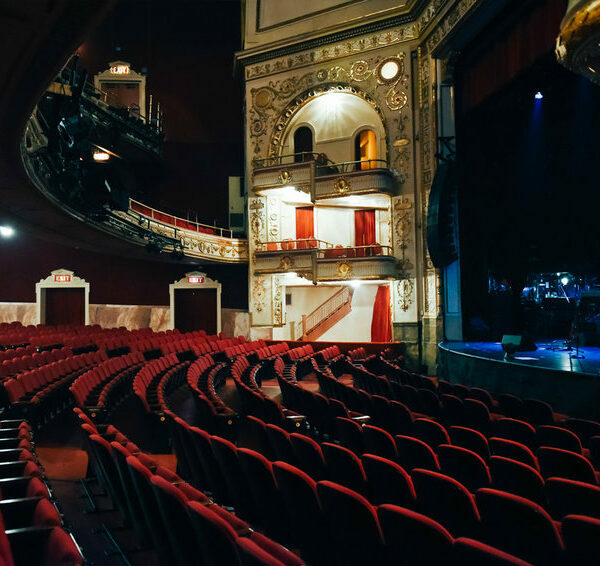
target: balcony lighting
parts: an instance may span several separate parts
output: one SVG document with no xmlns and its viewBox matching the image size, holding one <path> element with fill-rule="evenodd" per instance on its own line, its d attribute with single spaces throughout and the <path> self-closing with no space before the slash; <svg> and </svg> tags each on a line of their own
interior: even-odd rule
<svg viewBox="0 0 600 566">
<path fill-rule="evenodd" d="M 10 238 L 14 235 L 15 231 L 12 227 L 8 226 L 0 225 L 0 237 L 5 238 Z"/>
<path fill-rule="evenodd" d="M 104 151 L 95 151 L 93 154 L 93 159 L 97 162 L 103 162 L 108 161 L 110 158 L 110 154 Z"/>
</svg>

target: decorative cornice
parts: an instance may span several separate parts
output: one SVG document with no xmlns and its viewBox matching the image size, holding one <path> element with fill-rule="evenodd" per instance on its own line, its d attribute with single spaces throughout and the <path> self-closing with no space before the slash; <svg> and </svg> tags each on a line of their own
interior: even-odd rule
<svg viewBox="0 0 600 566">
<path fill-rule="evenodd" d="M 346 56 L 354 55 L 382 47 L 416 39 L 420 36 L 450 0 L 419 0 L 409 14 L 394 17 L 302 42 L 276 49 L 265 49 L 259 53 L 241 52 L 236 53 L 236 61 L 245 68 L 245 78 L 250 79 L 304 66 L 323 63 Z"/>
</svg>

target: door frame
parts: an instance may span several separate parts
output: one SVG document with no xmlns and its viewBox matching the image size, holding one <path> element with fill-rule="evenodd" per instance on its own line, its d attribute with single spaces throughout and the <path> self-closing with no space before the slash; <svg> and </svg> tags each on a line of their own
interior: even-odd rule
<svg viewBox="0 0 600 566">
<path fill-rule="evenodd" d="M 185 274 L 185 276 L 179 280 L 174 282 L 169 285 L 170 306 L 170 314 L 169 329 L 175 329 L 175 291 L 178 289 L 190 290 L 195 289 L 216 289 L 217 329 L 217 334 L 221 333 L 221 283 L 215 280 L 208 278 L 204 272 L 194 271 Z M 190 278 L 198 278 L 199 282 L 190 282 Z"/>
<path fill-rule="evenodd" d="M 83 279 L 74 275 L 74 272 L 63 268 L 60 268 L 52 271 L 50 275 L 36 283 L 36 324 L 45 324 L 46 289 L 51 288 L 84 288 L 84 321 L 85 325 L 89 325 L 89 300 L 90 284 Z"/>
</svg>

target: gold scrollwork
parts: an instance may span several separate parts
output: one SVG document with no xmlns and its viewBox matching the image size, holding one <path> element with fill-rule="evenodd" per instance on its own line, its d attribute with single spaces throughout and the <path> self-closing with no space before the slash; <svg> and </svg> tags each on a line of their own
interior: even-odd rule
<svg viewBox="0 0 600 566">
<path fill-rule="evenodd" d="M 334 182 L 333 189 L 334 193 L 339 194 L 347 194 L 350 190 L 350 184 L 347 179 L 343 177 L 338 177 Z"/>
<path fill-rule="evenodd" d="M 278 183 L 282 185 L 286 185 L 290 183 L 293 177 L 292 173 L 291 173 L 287 170 L 281 170 L 278 176 Z"/>
<path fill-rule="evenodd" d="M 282 270 L 289 270 L 294 266 L 294 262 L 292 258 L 290 256 L 286 255 L 281 258 L 279 268 Z"/>
<path fill-rule="evenodd" d="M 404 279 L 397 282 L 397 288 L 398 304 L 400 308 L 403 312 L 407 312 L 412 304 L 414 300 L 414 282 L 410 279 Z"/>
<path fill-rule="evenodd" d="M 337 277 L 344 279 L 349 278 L 352 273 L 352 264 L 348 262 L 338 262 L 336 266 Z"/>
</svg>

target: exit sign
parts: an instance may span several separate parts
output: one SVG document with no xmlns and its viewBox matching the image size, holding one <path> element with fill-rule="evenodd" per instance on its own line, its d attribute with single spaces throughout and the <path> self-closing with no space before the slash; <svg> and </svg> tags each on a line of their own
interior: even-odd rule
<svg viewBox="0 0 600 566">
<path fill-rule="evenodd" d="M 54 277 L 54 281 L 60 283 L 70 283 L 71 281 L 71 275 L 69 274 L 55 274 Z"/>
<path fill-rule="evenodd" d="M 202 276 L 190 276 L 187 278 L 189 284 L 199 284 L 204 283 L 205 278 Z"/>
</svg>

